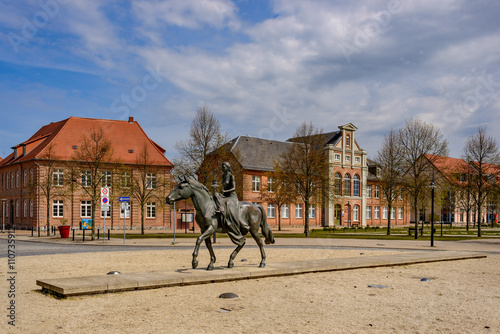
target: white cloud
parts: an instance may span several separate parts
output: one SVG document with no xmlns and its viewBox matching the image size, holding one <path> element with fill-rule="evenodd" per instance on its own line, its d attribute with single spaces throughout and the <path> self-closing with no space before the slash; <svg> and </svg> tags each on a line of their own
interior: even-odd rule
<svg viewBox="0 0 500 334">
<path fill-rule="evenodd" d="M 160 24 L 164 24 L 193 29 L 197 29 L 201 28 L 205 25 L 221 29 L 227 26 L 232 29 L 238 29 L 240 25 L 237 15 L 237 8 L 231 1 L 225 0 L 170 0 L 168 1 L 154 0 L 152 1 L 132 1 L 133 8 L 138 18 L 147 26 L 157 28 Z"/>
</svg>

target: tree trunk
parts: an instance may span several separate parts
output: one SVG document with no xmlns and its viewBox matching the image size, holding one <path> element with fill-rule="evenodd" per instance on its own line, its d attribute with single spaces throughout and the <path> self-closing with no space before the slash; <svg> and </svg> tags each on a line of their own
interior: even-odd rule
<svg viewBox="0 0 500 334">
<path fill-rule="evenodd" d="M 418 239 L 418 229 L 419 223 L 418 225 L 419 220 L 420 216 L 419 218 L 418 200 L 416 194 L 414 200 L 415 219 L 415 235 L 414 239 Z"/>
<path fill-rule="evenodd" d="M 481 225 L 482 223 L 481 218 L 482 220 L 481 211 L 481 205 L 479 204 L 477 204 L 477 215 L 476 219 L 477 221 L 478 237 L 481 237 Z"/>
<path fill-rule="evenodd" d="M 305 220 L 304 229 L 305 237 L 309 237 L 309 216 L 308 212 L 309 208 L 309 200 L 307 199 L 304 204 L 305 204 L 304 215 L 305 213 Z"/>
<path fill-rule="evenodd" d="M 144 235 L 144 204 L 141 204 L 141 235 Z"/>
<path fill-rule="evenodd" d="M 391 235 L 390 229 L 391 227 L 391 217 L 392 209 L 392 205 L 388 205 L 388 220 L 387 231 L 387 235 Z"/>
<path fill-rule="evenodd" d="M 278 230 L 281 231 L 281 206 L 278 206 Z"/>
<path fill-rule="evenodd" d="M 50 225 L 49 221 L 50 209 L 50 202 L 49 197 L 47 197 L 46 210 L 46 216 L 47 236 L 50 236 Z"/>
</svg>

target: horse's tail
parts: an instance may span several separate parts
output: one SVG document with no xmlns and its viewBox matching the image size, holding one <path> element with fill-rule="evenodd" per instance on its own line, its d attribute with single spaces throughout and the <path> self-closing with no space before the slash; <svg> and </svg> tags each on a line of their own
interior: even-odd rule
<svg viewBox="0 0 500 334">
<path fill-rule="evenodd" d="M 267 223 L 267 215 L 264 209 L 261 205 L 258 205 L 259 208 L 261 212 L 261 217 L 260 223 L 262 234 L 264 235 L 266 244 L 274 244 L 275 242 L 272 232 L 268 224 Z"/>
</svg>

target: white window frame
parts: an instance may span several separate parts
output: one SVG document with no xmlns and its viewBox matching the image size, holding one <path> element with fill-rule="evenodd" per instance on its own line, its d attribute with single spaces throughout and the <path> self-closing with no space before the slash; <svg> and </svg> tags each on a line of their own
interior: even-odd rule
<svg viewBox="0 0 500 334">
<path fill-rule="evenodd" d="M 341 154 L 337 153 L 335 153 L 334 156 L 334 161 L 341 161 Z"/>
<path fill-rule="evenodd" d="M 388 215 L 388 209 L 385 205 L 383 208 L 383 212 L 382 219 L 387 219 Z"/>
<path fill-rule="evenodd" d="M 129 208 L 130 209 L 126 210 L 121 209 L 121 205 L 120 208 L 120 218 L 126 218 L 130 218 L 131 214 L 131 209 L 132 207 L 131 202 L 127 202 L 129 203 Z M 123 212 L 126 211 L 125 213 Z M 125 214 L 125 217 L 124 216 Z"/>
<path fill-rule="evenodd" d="M 289 205 L 287 204 L 283 204 L 282 207 L 282 218 L 289 218 Z"/>
<path fill-rule="evenodd" d="M 403 209 L 404 208 L 400 207 L 398 209 L 398 219 L 402 220 L 403 218 Z"/>
<path fill-rule="evenodd" d="M 380 187 L 377 185 L 375 185 L 374 188 L 374 198 L 379 199 L 380 197 Z"/>
<path fill-rule="evenodd" d="M 355 157 L 355 164 L 361 164 L 361 157 Z"/>
<path fill-rule="evenodd" d="M 156 189 L 157 187 L 157 177 L 156 173 L 147 173 L 146 176 L 147 189 Z"/>
<path fill-rule="evenodd" d="M 16 188 L 19 188 L 19 171 L 16 171 Z"/>
<path fill-rule="evenodd" d="M 63 218 L 64 216 L 64 201 L 62 200 L 53 200 L 52 207 L 52 217 L 55 218 Z"/>
<path fill-rule="evenodd" d="M 391 219 L 394 220 L 396 219 L 396 213 L 395 215 L 396 211 L 396 209 L 397 208 L 393 207 L 391 209 Z"/>
<path fill-rule="evenodd" d="M 121 188 L 130 188 L 131 186 L 131 176 L 130 172 L 124 172 L 121 174 L 120 183 Z"/>
<path fill-rule="evenodd" d="M 371 219 L 371 206 L 366 206 L 366 219 Z"/>
<path fill-rule="evenodd" d="M 311 204 L 309 206 L 308 215 L 309 213 L 309 218 L 315 218 L 316 209 L 315 211 L 315 205 Z"/>
<path fill-rule="evenodd" d="M 27 205 L 27 201 L 25 198 L 23 205 L 23 217 L 25 217 L 26 219 L 27 215 L 27 211 L 28 211 Z"/>
<path fill-rule="evenodd" d="M 91 186 L 92 178 L 92 174 L 90 170 L 84 170 L 82 171 L 81 172 L 81 184 L 83 187 L 87 187 Z"/>
<path fill-rule="evenodd" d="M 19 217 L 19 202 L 17 199 L 15 202 L 15 217 Z"/>
<path fill-rule="evenodd" d="M 269 177 L 268 180 L 268 190 L 270 193 L 274 193 L 276 182 L 275 178 L 273 177 Z"/>
<path fill-rule="evenodd" d="M 273 204 L 268 204 L 267 209 L 268 209 L 267 216 L 269 218 L 275 218 L 275 205 Z"/>
<path fill-rule="evenodd" d="M 6 185 L 6 189 L 9 189 L 9 182 L 10 176 L 9 178 L 9 173 L 7 173 L 5 174 L 6 178 L 5 177 L 6 181 L 5 183 Z"/>
<path fill-rule="evenodd" d="M 24 170 L 23 175 L 23 186 L 26 187 L 27 185 L 27 170 Z"/>
<path fill-rule="evenodd" d="M 111 171 L 102 171 L 101 174 L 101 187 L 106 188 L 110 188 L 112 185 L 112 175 Z"/>
<path fill-rule="evenodd" d="M 350 163 L 351 159 L 351 156 L 350 155 L 346 155 L 345 157 L 345 161 L 346 163 Z"/>
<path fill-rule="evenodd" d="M 81 201 L 80 204 L 80 217 L 83 218 L 91 218 L 92 216 L 92 202 L 90 201 Z"/>
<path fill-rule="evenodd" d="M 295 217 L 298 218 L 303 218 L 302 211 L 302 204 L 296 204 L 295 207 Z"/>
<path fill-rule="evenodd" d="M 260 192 L 260 184 L 261 180 L 260 176 L 257 176 L 253 175 L 252 178 L 252 191 L 255 192 Z"/>
<path fill-rule="evenodd" d="M 110 204 L 109 210 L 105 211 L 101 210 L 101 218 L 111 218 L 111 206 Z"/>
<path fill-rule="evenodd" d="M 367 198 L 371 198 L 372 194 L 372 187 L 371 185 L 367 185 L 366 188 L 366 196 Z"/>
<path fill-rule="evenodd" d="M 53 176 L 53 185 L 59 187 L 65 186 L 64 185 L 64 170 L 59 168 L 55 168 L 57 169 L 53 169 L 52 178 Z"/>
<path fill-rule="evenodd" d="M 156 218 L 156 202 L 147 202 L 146 205 L 146 218 L 153 219 L 151 218 Z"/>
<path fill-rule="evenodd" d="M 30 212 L 30 217 L 33 217 L 34 215 L 34 205 L 33 200 L 30 199 L 30 210 L 29 208 Z"/>
<path fill-rule="evenodd" d="M 375 206 L 374 209 L 374 219 L 380 219 L 380 208 L 379 206 Z"/>
<path fill-rule="evenodd" d="M 354 205 L 353 208 L 353 221 L 358 222 L 359 222 L 359 205 Z"/>
</svg>

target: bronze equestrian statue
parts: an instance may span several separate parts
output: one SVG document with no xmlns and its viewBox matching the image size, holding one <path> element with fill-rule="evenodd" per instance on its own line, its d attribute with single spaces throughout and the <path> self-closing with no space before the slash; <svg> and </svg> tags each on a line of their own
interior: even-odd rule
<svg viewBox="0 0 500 334">
<path fill-rule="evenodd" d="M 166 203 L 171 204 L 179 200 L 191 198 L 196 210 L 195 220 L 203 233 L 197 238 L 192 261 L 192 269 L 197 268 L 198 264 L 197 258 L 200 245 L 204 240 L 210 255 L 210 262 L 206 270 L 213 270 L 216 259 L 210 237 L 215 233 L 227 233 L 232 241 L 237 247 L 231 254 L 228 264 L 228 268 L 233 268 L 235 257 L 245 244 L 245 235 L 249 232 L 259 246 L 262 258 L 259 267 L 265 267 L 266 256 L 263 242 L 259 234 L 259 226 L 264 236 L 266 244 L 271 244 L 275 242 L 273 235 L 267 223 L 267 216 L 261 205 L 243 201 L 239 203 L 235 191 L 235 181 L 229 163 L 224 162 L 222 167 L 224 172 L 222 183 L 223 187 L 223 194 L 216 194 L 214 199 L 207 188 L 195 179 L 189 178 L 179 183 L 166 198 Z"/>
</svg>

